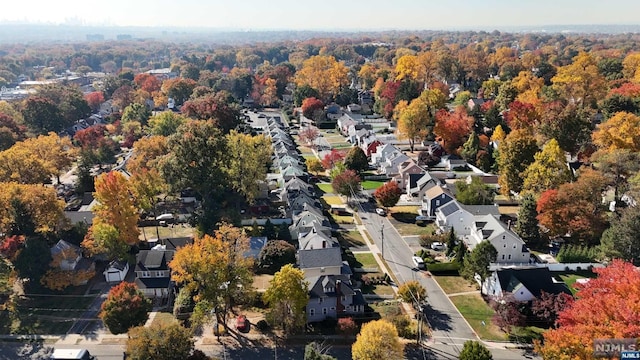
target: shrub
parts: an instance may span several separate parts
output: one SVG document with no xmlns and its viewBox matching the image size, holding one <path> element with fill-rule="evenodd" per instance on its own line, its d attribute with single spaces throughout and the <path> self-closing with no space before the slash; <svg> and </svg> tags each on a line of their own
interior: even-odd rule
<svg viewBox="0 0 640 360">
<path fill-rule="evenodd" d="M 396 315 L 389 318 L 388 320 L 395 326 L 399 336 L 409 339 L 413 339 L 416 337 L 416 333 L 413 328 L 409 316 L 405 315 Z"/>
<path fill-rule="evenodd" d="M 268 331 L 270 329 L 270 325 L 264 320 L 259 320 L 256 325 L 256 327 L 259 331 L 264 332 Z"/>
<path fill-rule="evenodd" d="M 420 236 L 419 241 L 421 246 L 426 248 L 430 248 L 431 244 L 435 242 L 446 242 L 446 238 L 447 238 L 446 234 L 437 234 L 434 233 L 430 234 L 424 234 Z"/>
<path fill-rule="evenodd" d="M 449 273 L 453 274 L 454 273 L 458 273 L 460 269 L 460 264 L 456 262 L 451 262 L 449 263 L 436 263 L 428 264 L 427 266 L 427 270 L 432 273 Z"/>
</svg>

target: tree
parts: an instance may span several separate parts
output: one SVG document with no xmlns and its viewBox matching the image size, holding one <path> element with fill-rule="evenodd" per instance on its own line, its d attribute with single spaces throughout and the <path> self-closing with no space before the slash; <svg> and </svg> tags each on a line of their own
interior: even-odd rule
<svg viewBox="0 0 640 360">
<path fill-rule="evenodd" d="M 460 154 L 463 159 L 468 163 L 475 164 L 478 152 L 480 148 L 479 140 L 478 135 L 474 132 L 472 132 L 469 137 L 467 141 L 463 145 L 462 150 Z"/>
<path fill-rule="evenodd" d="M 89 254 L 94 255 L 102 254 L 111 260 L 117 259 L 122 260 L 126 259 L 130 251 L 131 247 L 120 239 L 120 233 L 115 226 L 105 223 L 97 222 L 90 227 L 81 245 Z"/>
<path fill-rule="evenodd" d="M 565 183 L 569 182 L 572 177 L 571 173 L 568 168 L 565 154 L 560 148 L 556 139 L 552 139 L 545 144 L 542 150 L 534 155 L 535 161 L 528 166 L 523 174 L 524 180 L 522 188 L 523 192 L 539 193 L 548 189 L 556 188 Z"/>
<path fill-rule="evenodd" d="M 69 126 L 79 120 L 88 117 L 91 113 L 91 109 L 84 97 L 83 93 L 78 86 L 72 85 L 49 84 L 39 88 L 38 91 L 38 96 L 42 97 L 51 101 L 59 108 L 65 123 Z"/>
<path fill-rule="evenodd" d="M 625 112 L 618 112 L 611 118 L 599 126 L 593 134 L 593 140 L 594 144 L 601 148 L 611 150 L 629 150 L 633 152 L 640 152 L 640 116 Z"/>
<path fill-rule="evenodd" d="M 445 96 L 437 89 L 432 90 L 426 90 L 422 92 L 418 98 L 412 100 L 406 108 L 400 111 L 398 118 L 398 133 L 399 137 L 408 139 L 411 151 L 413 153 L 415 142 L 423 139 L 429 132 L 428 127 L 433 127 L 434 123 L 434 115 L 436 111 L 444 106 Z"/>
<path fill-rule="evenodd" d="M 119 87 L 115 90 L 111 96 L 113 106 L 121 111 L 134 102 L 135 100 L 134 95 L 135 97 L 134 89 L 130 85 L 126 84 Z"/>
<path fill-rule="evenodd" d="M 523 239 L 528 246 L 534 246 L 540 242 L 540 231 L 537 216 L 536 206 L 537 206 L 535 197 L 531 194 L 526 194 L 523 198 L 520 204 L 517 220 L 515 228 L 515 232 Z"/>
<path fill-rule="evenodd" d="M 358 175 L 368 169 L 369 165 L 367 156 L 361 148 L 357 146 L 350 148 L 345 157 L 344 162 L 345 167 L 349 170 L 354 170 Z"/>
<path fill-rule="evenodd" d="M 151 300 L 147 299 L 134 283 L 123 282 L 110 289 L 106 300 L 103 302 L 99 316 L 111 333 L 116 334 L 126 333 L 131 328 L 138 326 L 144 325 L 148 318 L 148 314 L 152 309 L 152 305 Z"/>
<path fill-rule="evenodd" d="M 464 259 L 463 274 L 468 280 L 473 280 L 476 274 L 480 277 L 480 282 L 483 283 L 490 276 L 489 267 L 490 264 L 496 262 L 497 256 L 497 251 L 490 241 L 481 241 Z"/>
<path fill-rule="evenodd" d="M 25 242 L 24 246 L 18 253 L 13 263 L 19 279 L 27 279 L 24 286 L 31 287 L 40 284 L 40 280 L 49 268 L 49 264 L 51 260 L 51 255 L 49 247 L 44 239 L 37 237 L 29 237 Z"/>
<path fill-rule="evenodd" d="M 321 345 L 315 342 L 311 342 L 305 346 L 304 360 L 335 360 L 337 359 L 324 353 L 328 350 Z"/>
<path fill-rule="evenodd" d="M 308 283 L 305 279 L 303 271 L 295 268 L 290 264 L 282 267 L 280 271 L 276 272 L 262 298 L 269 307 L 268 319 L 274 324 L 282 327 L 286 334 L 294 333 L 301 329 L 306 322 L 305 309 L 307 305 L 309 297 L 308 292 Z"/>
<path fill-rule="evenodd" d="M 463 360 L 492 360 L 493 358 L 491 352 L 481 343 L 479 341 L 467 340 L 464 344 L 462 349 L 459 355 L 458 359 Z"/>
<path fill-rule="evenodd" d="M 178 324 L 172 324 L 170 325 L 154 325 L 148 328 L 143 326 L 132 328 L 128 333 L 128 337 L 126 349 L 126 359 L 131 360 L 168 360 L 191 359 L 190 355 L 194 352 L 194 341 L 191 331 Z"/>
<path fill-rule="evenodd" d="M 337 94 L 342 86 L 348 85 L 348 70 L 342 62 L 338 62 L 333 56 L 324 56 L 319 55 L 312 56 L 303 62 L 302 67 L 296 74 L 294 80 L 297 86 L 302 86 L 307 85 L 312 88 L 317 90 L 321 99 L 329 99 Z"/>
<path fill-rule="evenodd" d="M 604 231 L 601 240 L 601 250 L 604 256 L 610 259 L 620 259 L 631 262 L 633 264 L 640 264 L 640 232 L 640 209 L 635 206 L 624 209 L 621 216 L 614 218 L 609 228 Z"/>
<path fill-rule="evenodd" d="M 162 85 L 161 89 L 168 97 L 174 100 L 176 105 L 179 106 L 183 105 L 185 102 L 191 95 L 193 91 L 197 84 L 194 80 L 190 79 L 178 78 L 173 79 L 165 80 Z"/>
<path fill-rule="evenodd" d="M 457 149 L 462 146 L 465 140 L 471 132 L 474 123 L 474 119 L 467 115 L 463 107 L 459 107 L 452 113 L 445 110 L 440 110 L 436 115 L 436 120 L 433 132 L 441 138 L 443 147 L 450 154 L 456 153 Z"/>
<path fill-rule="evenodd" d="M 398 295 L 402 301 L 407 303 L 414 304 L 412 303 L 421 304 L 425 300 L 427 295 L 426 290 L 417 280 L 413 280 L 404 283 L 399 287 L 398 291 Z"/>
<path fill-rule="evenodd" d="M 455 182 L 456 191 L 456 199 L 463 204 L 468 205 L 489 205 L 493 204 L 495 194 L 493 189 L 489 185 L 485 184 L 480 176 L 472 176 L 469 184 L 466 180 L 459 180 Z"/>
<path fill-rule="evenodd" d="M 452 226 L 447 235 L 446 245 L 447 255 L 448 256 L 449 256 L 453 255 L 456 251 L 457 243 L 458 243 L 458 239 L 455 233 L 455 231 Z M 462 241 L 459 243 L 463 243 Z"/>
<path fill-rule="evenodd" d="M 397 182 L 393 181 L 389 181 L 374 191 L 373 196 L 381 206 L 386 207 L 392 207 L 396 205 L 400 198 L 403 192 L 398 186 Z"/>
<path fill-rule="evenodd" d="M 271 273 L 274 273 L 279 270 L 285 265 L 290 264 L 294 264 L 296 261 L 296 250 L 294 246 L 286 241 L 282 240 L 269 240 L 259 253 L 258 260 L 258 266 L 261 270 L 265 270 Z"/>
<path fill-rule="evenodd" d="M 548 293 L 544 291 L 541 291 L 540 297 L 533 300 L 531 308 L 533 314 L 541 321 L 551 326 L 555 326 L 559 315 L 563 310 L 570 306 L 574 299 L 571 295 L 563 292 L 556 294 Z"/>
<path fill-rule="evenodd" d="M 249 203 L 252 204 L 260 191 L 258 180 L 265 179 L 268 171 L 267 166 L 271 159 L 271 155 L 270 140 L 263 135 L 253 136 L 247 134 L 243 134 L 232 130 L 226 137 L 226 155 L 228 159 L 226 166 L 227 177 L 232 188 L 244 196 Z"/>
<path fill-rule="evenodd" d="M 311 158 L 307 158 L 306 161 L 307 170 L 317 175 L 321 172 L 325 171 L 325 169 L 320 160 L 315 157 Z"/>
<path fill-rule="evenodd" d="M 523 180 L 522 174 L 535 159 L 534 155 L 538 152 L 538 147 L 535 139 L 530 133 L 525 130 L 514 130 L 500 143 L 498 160 L 499 174 L 499 181 L 501 192 L 506 195 L 510 195 L 512 191 L 517 193 L 522 190 Z"/>
<path fill-rule="evenodd" d="M 338 194 L 345 196 L 349 198 L 360 191 L 360 186 L 361 180 L 354 170 L 346 170 L 332 178 L 332 187 L 334 191 Z"/>
<path fill-rule="evenodd" d="M 337 331 L 341 334 L 346 337 L 352 336 L 356 334 L 358 329 L 358 325 L 356 323 L 351 317 L 346 317 L 338 319 Z"/>
<path fill-rule="evenodd" d="M 322 164 L 324 168 L 328 170 L 332 170 L 336 164 L 341 163 L 344 161 L 345 156 L 344 152 L 335 149 L 331 149 L 330 153 L 325 154 L 324 158 L 322 160 Z"/>
<path fill-rule="evenodd" d="M 141 73 L 134 76 L 133 81 L 137 88 L 141 89 L 147 92 L 152 93 L 161 90 L 161 81 L 155 76 L 151 74 L 145 73 Z"/>
<path fill-rule="evenodd" d="M 239 229 L 223 223 L 215 232 L 213 237 L 208 235 L 196 238 L 194 242 L 178 249 L 169 265 L 172 270 L 172 280 L 196 294 L 194 299 L 198 300 L 192 321 L 199 324 L 213 313 L 221 324 L 226 324 L 227 315 L 233 305 L 243 303 L 247 300 L 252 281 L 251 269 L 253 265 L 253 260 L 243 255 L 249 248 L 249 238 Z"/>
<path fill-rule="evenodd" d="M 10 261 L 14 261 L 16 256 L 18 252 L 23 246 L 26 238 L 22 235 L 12 235 L 4 237 L 0 243 L 0 255 L 9 260 Z"/>
<path fill-rule="evenodd" d="M 73 124 L 66 121 L 63 116 L 58 106 L 51 100 L 41 97 L 28 97 L 24 103 L 22 113 L 26 125 L 34 132 L 40 134 L 45 134 L 51 131 L 58 132 Z"/>
<path fill-rule="evenodd" d="M 609 180 L 609 184 L 613 186 L 614 194 L 614 200 L 617 201 L 620 199 L 620 195 L 627 191 L 629 179 L 640 169 L 640 154 L 626 149 L 616 149 L 614 150 L 604 151 L 602 150 L 598 151 L 591 156 L 591 160 L 597 164 L 597 169 Z"/>
<path fill-rule="evenodd" d="M 495 312 L 494 316 L 492 318 L 492 322 L 502 330 L 508 333 L 511 332 L 512 327 L 524 326 L 526 323 L 526 317 L 520 310 L 522 305 L 511 296 L 507 296 L 497 301 L 492 301 L 491 305 Z"/>
<path fill-rule="evenodd" d="M 295 106 L 301 106 L 304 100 L 308 98 L 318 98 L 321 96 L 316 89 L 314 89 L 308 85 L 297 86 L 293 93 L 294 101 Z"/>
<path fill-rule="evenodd" d="M 586 52 L 582 52 L 573 58 L 573 63 L 568 65 L 559 67 L 556 75 L 552 78 L 553 86 L 556 89 L 567 99 L 575 102 L 579 104 L 583 107 L 593 104 L 605 95 L 607 87 L 605 78 L 599 73 L 596 61 L 592 55 Z"/>
<path fill-rule="evenodd" d="M 536 343 L 536 350 L 545 359 L 580 359 L 593 360 L 593 339 L 604 338 L 635 338 L 640 337 L 640 300 L 640 290 L 637 285 L 640 281 L 640 274 L 632 264 L 619 260 L 615 260 L 605 268 L 597 268 L 593 270 L 598 276 L 583 285 L 579 285 L 575 300 L 558 314 L 558 328 L 549 330 L 544 333 L 544 344 Z"/>
<path fill-rule="evenodd" d="M 356 341 L 352 347 L 352 358 L 355 360 L 402 359 L 403 355 L 403 345 L 399 339 L 397 330 L 394 325 L 386 320 L 374 320 L 363 325 L 360 332 L 357 336 Z"/>
<path fill-rule="evenodd" d="M 580 108 L 572 103 L 565 104 L 563 101 L 552 101 L 554 102 L 544 103 L 541 112 L 541 116 L 540 123 L 537 128 L 538 133 L 548 140 L 552 139 L 556 139 L 561 149 L 574 154 L 579 151 L 581 147 L 590 142 L 592 135 L 592 124 L 591 120 L 593 115 L 590 109 Z"/>
<path fill-rule="evenodd" d="M 313 98 L 307 98 L 303 100 L 302 105 L 302 112 L 303 116 L 310 120 L 314 120 L 314 115 L 316 111 L 324 109 L 324 103 L 320 100 L 316 98 L 312 97 Z"/>
<path fill-rule="evenodd" d="M 149 132 L 153 135 L 165 136 L 169 136 L 175 133 L 178 128 L 186 121 L 186 118 L 172 111 L 165 111 L 151 117 L 148 122 L 148 128 Z"/>
<path fill-rule="evenodd" d="M 139 230 L 137 226 L 139 218 L 139 214 L 134 202 L 131 185 L 122 173 L 116 171 L 112 171 L 98 176 L 95 181 L 95 185 L 96 191 L 94 196 L 99 203 L 94 209 L 95 216 L 93 224 L 107 224 L 113 226 L 119 233 L 118 239 L 126 244 L 131 246 L 137 244 L 139 240 Z"/>
<path fill-rule="evenodd" d="M 16 235 L 24 235 L 28 236 L 36 234 L 45 234 L 53 232 L 59 229 L 64 222 L 64 201 L 58 199 L 55 189 L 40 185 L 20 184 L 12 182 L 10 183 L 0 183 L 2 190 L 0 193 L 0 232 L 9 236 Z M 48 264 L 50 260 L 47 260 L 44 265 Z"/>
<path fill-rule="evenodd" d="M 315 140 L 320 136 L 320 133 L 317 127 L 309 125 L 300 130 L 298 135 L 301 142 L 305 143 L 310 147 L 314 149 L 316 148 Z"/>
<path fill-rule="evenodd" d="M 8 149 L 16 143 L 16 142 L 24 140 L 27 130 L 25 126 L 18 123 L 13 117 L 3 113 L 0 110 L 0 151 Z"/>
<path fill-rule="evenodd" d="M 147 137 L 144 137 L 136 141 L 133 145 L 133 154 L 126 163 L 127 171 L 133 174 L 141 172 L 143 170 L 159 169 L 158 165 L 161 157 L 169 153 L 169 149 L 167 145 L 167 139 L 163 136 L 151 136 Z"/>
<path fill-rule="evenodd" d="M 225 134 L 236 128 L 241 122 L 239 110 L 231 105 L 230 94 L 224 90 L 215 94 L 208 95 L 187 101 L 182 108 L 182 113 L 187 116 L 199 120 L 206 120 L 211 121 Z"/>
<path fill-rule="evenodd" d="M 125 108 L 122 115 L 121 122 L 124 123 L 135 121 L 138 122 L 144 126 L 152 115 L 148 108 L 144 105 L 139 103 L 132 103 Z"/>
</svg>

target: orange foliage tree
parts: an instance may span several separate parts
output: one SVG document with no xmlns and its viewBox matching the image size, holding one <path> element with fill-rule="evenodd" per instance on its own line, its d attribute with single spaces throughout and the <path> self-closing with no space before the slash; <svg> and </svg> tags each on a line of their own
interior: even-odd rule
<svg viewBox="0 0 640 360">
<path fill-rule="evenodd" d="M 436 115 L 436 123 L 433 132 L 442 139 L 443 146 L 448 153 L 451 154 L 455 153 L 460 146 L 464 143 L 470 132 L 474 123 L 474 119 L 466 114 L 466 112 L 463 107 L 459 107 L 452 113 L 445 110 L 440 110 Z"/>
<path fill-rule="evenodd" d="M 608 267 L 594 270 L 599 276 L 583 285 L 578 285 L 577 299 L 559 314 L 558 321 L 559 327 L 548 331 L 544 333 L 544 343 L 537 343 L 536 347 L 538 352 L 546 359 L 573 360 L 587 360 L 596 359 L 593 355 L 593 340 L 599 338 L 640 338 L 640 271 L 631 264 L 620 260 L 614 260 Z"/>
</svg>

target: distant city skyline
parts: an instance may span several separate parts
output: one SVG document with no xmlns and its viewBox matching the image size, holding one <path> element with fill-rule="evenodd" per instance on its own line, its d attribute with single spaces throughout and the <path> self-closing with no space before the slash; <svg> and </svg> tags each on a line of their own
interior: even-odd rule
<svg viewBox="0 0 640 360">
<path fill-rule="evenodd" d="M 492 28 L 561 25 L 592 25 L 615 24 L 635 25 L 640 24 L 640 0 L 458 0 L 454 2 L 426 0 L 348 0 L 344 1 L 328 0 L 304 3 L 296 0 L 241 0 L 237 1 L 203 0 L 113 0 L 109 2 L 93 4 L 78 0 L 26 0 L 4 4 L 0 22 L 6 22 L 84 25 L 175 27 L 251 30 L 417 30 Z"/>
</svg>

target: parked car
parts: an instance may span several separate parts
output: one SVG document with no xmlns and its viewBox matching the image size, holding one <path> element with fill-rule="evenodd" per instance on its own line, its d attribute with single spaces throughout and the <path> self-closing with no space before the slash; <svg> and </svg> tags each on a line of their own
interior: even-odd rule
<svg viewBox="0 0 640 360">
<path fill-rule="evenodd" d="M 169 213 L 164 213 L 166 214 L 162 214 L 156 217 L 156 220 L 161 221 L 169 221 L 174 220 L 174 218 L 173 214 Z"/>
<path fill-rule="evenodd" d="M 431 244 L 431 248 L 432 250 L 441 251 L 445 250 L 446 247 L 444 243 L 440 242 L 435 242 Z"/>
<path fill-rule="evenodd" d="M 245 315 L 240 315 L 237 317 L 236 324 L 236 329 L 241 332 L 243 332 L 247 330 L 248 328 L 248 323 L 247 319 Z"/>
<path fill-rule="evenodd" d="M 54 350 L 50 358 L 56 360 L 95 360 L 95 357 L 91 355 L 87 349 L 54 349 Z"/>
<path fill-rule="evenodd" d="M 382 216 L 386 216 L 386 210 L 382 208 L 376 208 L 375 211 L 378 215 Z"/>
<path fill-rule="evenodd" d="M 415 256 L 414 257 L 413 255 L 412 260 L 415 266 L 418 270 L 422 270 L 425 269 L 425 265 L 424 261 L 421 257 Z"/>
</svg>

